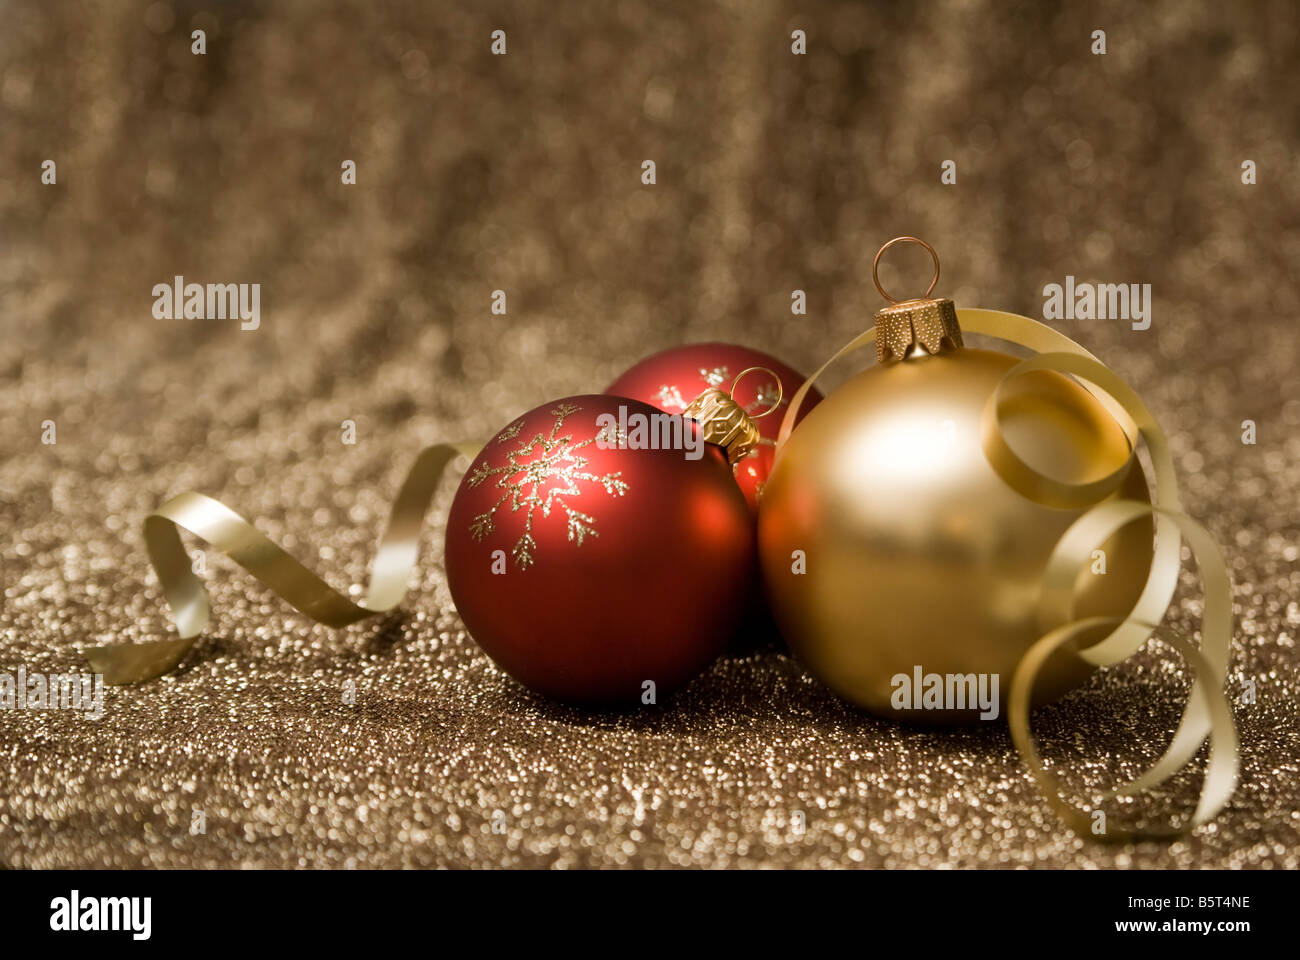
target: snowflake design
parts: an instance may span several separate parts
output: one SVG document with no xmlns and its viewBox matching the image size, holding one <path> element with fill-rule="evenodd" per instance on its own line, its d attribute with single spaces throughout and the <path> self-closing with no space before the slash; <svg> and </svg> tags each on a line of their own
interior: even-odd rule
<svg viewBox="0 0 1300 960">
<path fill-rule="evenodd" d="M 779 399 L 782 399 L 781 392 L 776 384 L 770 383 L 764 383 L 759 387 L 754 400 L 746 408 L 746 412 L 753 413 L 763 410 L 768 410 L 777 405 Z"/>
<path fill-rule="evenodd" d="M 661 385 L 658 392 L 658 397 L 660 402 L 660 406 L 664 408 L 675 407 L 684 409 L 686 404 L 679 389 L 675 386 L 665 385 Z"/>
<path fill-rule="evenodd" d="M 616 423 L 598 431 L 594 439 L 598 446 L 605 448 L 615 447 L 620 448 L 627 448 L 627 431 Z"/>
<path fill-rule="evenodd" d="M 778 385 L 773 383 L 765 383 L 758 388 L 754 399 L 744 409 L 751 414 L 773 408 L 782 397 Z M 665 409 L 674 408 L 684 409 L 687 405 L 680 390 L 677 386 L 665 384 L 660 386 L 657 392 L 660 407 Z M 709 387 L 720 388 L 730 379 L 729 368 L 725 365 L 712 368 L 699 368 L 698 372 L 703 383 Z"/>
<path fill-rule="evenodd" d="M 517 437 L 523 425 L 523 419 L 514 422 L 501 431 L 496 441 L 499 444 L 505 443 Z"/>
<path fill-rule="evenodd" d="M 721 366 L 710 369 L 708 368 L 699 368 L 699 373 L 706 384 L 711 387 L 720 387 L 729 377 L 729 369 L 725 366 Z"/>
<path fill-rule="evenodd" d="M 582 408 L 563 402 L 548 412 L 556 418 L 548 436 L 538 432 L 531 440 L 518 440 L 518 446 L 509 451 L 506 461 L 498 466 L 481 465 L 465 480 L 472 489 L 492 478 L 503 494 L 487 511 L 473 518 L 469 533 L 479 543 L 494 532 L 496 512 L 508 501 L 510 512 L 524 511 L 524 530 L 511 551 L 517 568 L 526 569 L 534 563 L 537 545 L 532 533 L 536 512 L 540 509 L 543 518 L 548 518 L 556 507 L 567 515 L 567 540 L 580 547 L 586 538 L 598 536 L 595 518 L 574 508 L 565 498 L 581 496 L 579 482 L 598 483 L 609 496 L 623 496 L 629 488 L 619 472 L 598 475 L 586 470 L 589 460 L 576 452 L 598 441 L 602 433 L 574 444 L 572 433 L 560 436 L 565 419 Z M 517 439 L 523 421 L 518 421 L 509 428 L 497 442 Z"/>
</svg>

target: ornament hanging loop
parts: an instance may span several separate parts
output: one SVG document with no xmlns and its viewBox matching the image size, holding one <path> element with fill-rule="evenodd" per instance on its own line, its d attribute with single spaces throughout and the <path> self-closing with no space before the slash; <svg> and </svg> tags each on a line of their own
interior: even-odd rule
<svg viewBox="0 0 1300 960">
<path fill-rule="evenodd" d="M 940 278 L 940 259 L 934 248 L 923 240 L 910 236 L 901 236 L 888 241 L 877 252 L 873 261 L 872 278 L 877 290 L 888 303 L 875 314 L 875 328 L 878 363 L 884 363 L 935 354 L 963 346 L 953 301 L 944 297 L 930 298 Z M 878 274 L 879 263 L 884 253 L 894 245 L 905 242 L 918 244 L 930 252 L 934 265 L 934 275 L 923 296 L 900 301 L 895 299 L 881 285 Z"/>
<path fill-rule="evenodd" d="M 909 301 L 901 301 L 891 296 L 883 287 L 878 276 L 878 267 L 883 254 L 894 245 L 902 243 L 915 243 L 925 248 L 930 254 L 934 264 L 934 274 L 929 286 L 921 297 L 912 299 L 928 299 L 935 289 L 940 277 L 940 259 L 935 249 L 925 241 L 913 236 L 901 236 L 892 239 L 879 248 L 873 260 L 872 273 L 873 282 L 877 290 L 883 298 L 892 304 L 896 304 Z"/>
<path fill-rule="evenodd" d="M 764 412 L 756 414 L 752 413 L 748 414 L 749 419 L 754 420 L 764 417 L 774 412 L 780 405 L 784 399 L 783 386 L 780 376 L 774 371 L 769 368 L 761 366 L 752 366 L 740 372 L 734 379 L 728 392 L 733 400 L 736 388 L 743 377 L 750 373 L 757 372 L 768 373 L 777 385 L 777 397 Z"/>
</svg>

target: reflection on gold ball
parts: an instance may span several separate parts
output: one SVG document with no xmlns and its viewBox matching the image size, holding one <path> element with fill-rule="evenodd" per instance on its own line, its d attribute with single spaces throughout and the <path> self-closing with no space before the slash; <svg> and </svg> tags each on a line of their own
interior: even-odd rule
<svg viewBox="0 0 1300 960">
<path fill-rule="evenodd" d="M 777 621 L 796 656 L 837 694 L 882 716 L 934 722 L 961 722 L 975 718 L 973 711 L 899 710 L 890 703 L 897 674 L 997 674 L 1001 717 L 1020 656 L 1040 637 L 1035 611 L 1044 566 L 1059 537 L 1083 511 L 1042 506 L 1013 491 L 991 468 L 982 449 L 980 427 L 984 404 L 1017 357 L 965 347 L 933 356 L 922 354 L 864 371 L 830 395 L 796 429 L 779 457 L 760 502 L 759 539 L 763 575 Z M 1064 481 L 1085 482 L 1109 473 L 1132 454 L 1122 429 L 1088 391 L 1059 373 L 1040 371 L 1012 379 L 1004 390 L 1003 427 L 1009 444 L 1031 466 Z M 1133 523 L 1106 542 L 1077 581 L 1076 613 L 1080 616 L 1127 615 L 1143 589 L 1152 555 L 1152 525 Z M 1065 652 L 1045 666 L 1036 690 L 1039 702 L 1054 699 L 1086 678 L 1091 669 Z M 1136 461 L 1115 497 L 1148 500 L 1145 479 Z M 1085 646 L 1103 638 L 1103 631 L 1082 638 Z"/>
</svg>

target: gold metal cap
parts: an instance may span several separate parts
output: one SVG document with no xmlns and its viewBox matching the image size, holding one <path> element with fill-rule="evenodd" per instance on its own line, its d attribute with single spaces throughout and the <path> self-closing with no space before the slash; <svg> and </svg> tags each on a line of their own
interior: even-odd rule
<svg viewBox="0 0 1300 960">
<path fill-rule="evenodd" d="M 891 304 L 879 310 L 875 316 L 878 363 L 905 359 L 919 348 L 930 354 L 962 347 L 962 338 L 953 301 L 947 298 L 930 298 L 940 276 L 940 263 L 936 251 L 926 242 L 914 237 L 902 236 L 891 240 L 880 248 L 873 262 L 873 281 L 880 295 Z M 935 271 L 930 285 L 922 297 L 899 301 L 888 295 L 879 281 L 878 268 L 881 257 L 891 246 L 905 242 L 915 243 L 924 247 L 933 257 Z"/>
<path fill-rule="evenodd" d="M 761 435 L 754 421 L 775 411 L 782 401 L 783 387 L 779 375 L 765 367 L 750 367 L 737 375 L 728 392 L 712 386 L 708 388 L 688 404 L 681 415 L 696 421 L 700 426 L 703 437 L 706 441 L 723 447 L 732 467 L 744 458 L 759 442 Z M 767 372 L 777 383 L 777 398 L 765 412 L 751 416 L 733 397 L 735 387 L 744 376 L 752 372 Z"/>
</svg>

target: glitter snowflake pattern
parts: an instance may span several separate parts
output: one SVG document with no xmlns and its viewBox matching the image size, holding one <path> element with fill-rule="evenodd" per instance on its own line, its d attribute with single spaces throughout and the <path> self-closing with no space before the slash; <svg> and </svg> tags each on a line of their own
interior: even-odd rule
<svg viewBox="0 0 1300 960">
<path fill-rule="evenodd" d="M 572 433 L 560 435 L 565 419 L 582 408 L 563 402 L 548 412 L 556 418 L 548 436 L 538 432 L 529 440 L 518 440 L 518 446 L 509 451 L 506 461 L 498 466 L 481 465 L 465 480 L 472 489 L 493 478 L 502 495 L 487 511 L 473 518 L 470 525 L 471 536 L 479 543 L 494 532 L 497 511 L 508 502 L 510 512 L 524 511 L 524 530 L 511 551 L 517 568 L 526 569 L 535 562 L 537 545 L 532 533 L 537 511 L 547 519 L 556 508 L 566 515 L 568 541 L 580 547 L 586 538 L 598 536 L 595 518 L 574 508 L 566 499 L 581 497 L 580 483 L 597 483 L 609 496 L 623 496 L 629 488 L 619 472 L 598 475 L 586 470 L 589 460 L 576 452 L 600 440 L 601 433 L 575 444 Z M 517 421 L 498 439 L 499 443 L 517 438 L 523 421 Z"/>
<path fill-rule="evenodd" d="M 779 387 L 773 383 L 768 382 L 761 385 L 756 393 L 755 399 L 746 407 L 746 411 L 751 414 L 771 409 L 778 404 L 778 400 L 783 400 Z"/>
<path fill-rule="evenodd" d="M 517 420 L 501 431 L 496 441 L 499 445 L 514 439 L 517 437 L 523 425 L 523 420 Z"/>
<path fill-rule="evenodd" d="M 666 408 L 674 407 L 679 408 L 685 408 L 686 404 L 679 390 L 676 386 L 665 385 L 660 386 L 658 396 L 661 407 Z"/>
<path fill-rule="evenodd" d="M 780 398 L 783 404 L 784 400 L 776 383 L 766 382 L 759 387 L 753 400 L 744 409 L 751 414 L 772 409 Z M 660 408 L 685 408 L 687 404 L 677 386 L 665 384 L 659 387 L 657 394 Z M 730 378 L 729 368 L 724 365 L 711 368 L 699 368 L 698 372 L 703 383 L 708 387 L 721 388 Z"/>
<path fill-rule="evenodd" d="M 711 369 L 707 368 L 699 368 L 699 373 L 704 382 L 711 387 L 720 387 L 730 376 L 727 366 L 720 366 Z"/>
</svg>

